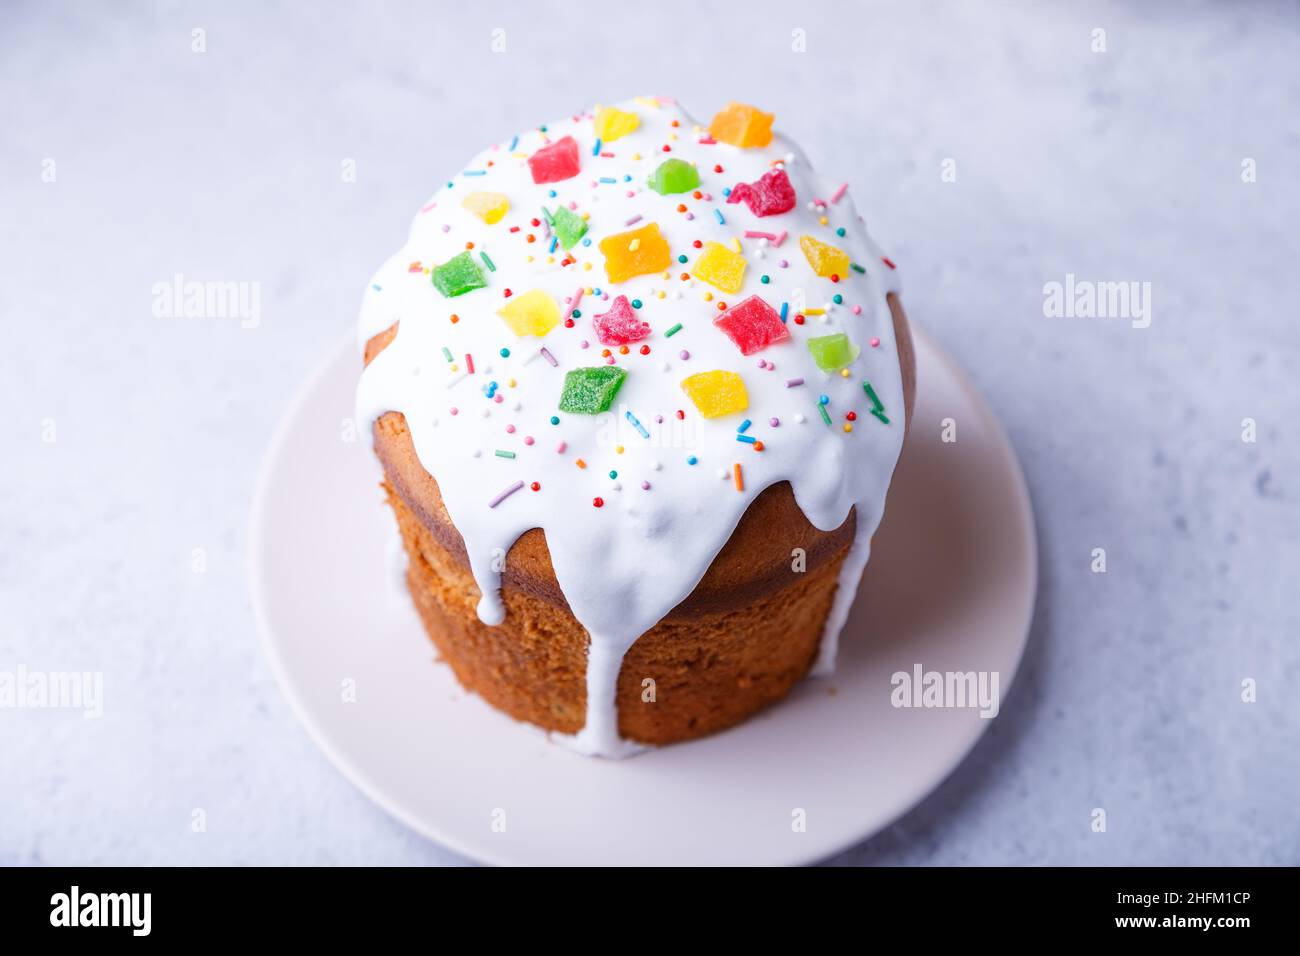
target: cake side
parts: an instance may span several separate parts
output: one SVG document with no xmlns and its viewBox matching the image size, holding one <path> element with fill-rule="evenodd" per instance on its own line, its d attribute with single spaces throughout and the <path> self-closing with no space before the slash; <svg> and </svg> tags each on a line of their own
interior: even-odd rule
<svg viewBox="0 0 1300 956">
<path fill-rule="evenodd" d="M 786 573 L 786 585 L 732 610 L 702 610 L 671 615 L 639 638 L 624 656 L 617 680 L 616 701 L 618 732 L 623 739 L 641 744 L 661 745 L 699 737 L 731 727 L 784 696 L 811 668 L 849 544 L 836 554 L 806 574 Z M 462 686 L 514 718 L 569 736 L 581 731 L 586 721 L 588 635 L 569 610 L 527 591 L 504 587 L 505 621 L 493 627 L 480 622 L 476 613 L 478 592 L 472 575 L 386 482 L 386 489 L 408 556 L 407 585 L 429 637 Z"/>
</svg>

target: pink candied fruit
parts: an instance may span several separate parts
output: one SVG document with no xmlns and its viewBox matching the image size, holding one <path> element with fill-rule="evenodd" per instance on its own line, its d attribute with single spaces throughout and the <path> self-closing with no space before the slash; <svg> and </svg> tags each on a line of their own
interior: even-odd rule
<svg viewBox="0 0 1300 956">
<path fill-rule="evenodd" d="M 784 169 L 777 168 L 766 173 L 755 183 L 739 183 L 733 187 L 727 199 L 728 203 L 744 202 L 756 216 L 763 217 L 788 212 L 796 206 L 796 193 Z"/>
<path fill-rule="evenodd" d="M 527 160 L 534 182 L 538 184 L 562 181 L 576 176 L 580 170 L 579 148 L 575 140 L 570 136 L 566 136 L 538 150 Z"/>
<path fill-rule="evenodd" d="M 593 322 L 598 339 L 603 345 L 614 346 L 630 344 L 646 338 L 651 332 L 650 326 L 638 317 L 626 296 L 620 295 L 614 299 L 608 312 L 594 315 Z"/>
<path fill-rule="evenodd" d="M 788 330 L 775 309 L 757 295 L 752 296 L 726 310 L 714 320 L 714 325 L 724 331 L 745 357 L 754 354 L 773 344 L 790 338 Z"/>
</svg>

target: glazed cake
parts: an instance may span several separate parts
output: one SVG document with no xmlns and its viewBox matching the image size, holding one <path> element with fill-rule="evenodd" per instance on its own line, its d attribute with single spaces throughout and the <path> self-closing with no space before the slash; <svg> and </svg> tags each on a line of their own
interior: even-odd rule
<svg viewBox="0 0 1300 956">
<path fill-rule="evenodd" d="M 517 719 L 537 725 L 584 753 L 614 757 L 723 730 L 782 697 L 807 673 L 829 674 L 902 445 L 914 389 L 914 365 L 895 266 L 868 235 L 845 184 L 815 175 L 800 150 L 772 129 L 773 115 L 733 102 L 701 127 L 668 98 L 640 98 L 578 114 L 510 137 L 476 156 L 418 211 L 405 246 L 377 272 L 363 299 L 359 338 L 365 362 L 357 393 L 357 422 L 369 423 L 408 560 L 407 585 L 430 637 L 463 686 Z"/>
</svg>

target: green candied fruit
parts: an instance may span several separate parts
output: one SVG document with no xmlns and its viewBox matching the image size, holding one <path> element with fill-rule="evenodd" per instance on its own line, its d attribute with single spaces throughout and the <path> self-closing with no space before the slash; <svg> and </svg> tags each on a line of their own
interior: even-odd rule
<svg viewBox="0 0 1300 956">
<path fill-rule="evenodd" d="M 701 182 L 697 169 L 691 164 L 678 158 L 670 158 L 659 165 L 651 175 L 648 181 L 649 187 L 662 195 L 683 193 L 697 188 Z"/>
<path fill-rule="evenodd" d="M 564 206 L 559 206 L 552 215 L 552 228 L 562 247 L 567 250 L 572 248 L 582 237 L 587 232 L 587 223 L 583 218 Z"/>
<path fill-rule="evenodd" d="M 835 371 L 848 366 L 856 359 L 860 351 L 858 347 L 852 344 L 845 333 L 837 333 L 828 335 L 807 339 L 807 346 L 818 367 L 824 371 Z"/>
<path fill-rule="evenodd" d="M 470 291 L 486 287 L 487 283 L 485 277 L 469 252 L 465 251 L 431 270 L 433 285 L 446 297 L 455 297 Z"/>
<path fill-rule="evenodd" d="M 613 366 L 603 366 L 572 369 L 566 373 L 559 405 L 561 411 L 583 414 L 599 414 L 609 410 L 627 374 L 626 370 Z"/>
</svg>

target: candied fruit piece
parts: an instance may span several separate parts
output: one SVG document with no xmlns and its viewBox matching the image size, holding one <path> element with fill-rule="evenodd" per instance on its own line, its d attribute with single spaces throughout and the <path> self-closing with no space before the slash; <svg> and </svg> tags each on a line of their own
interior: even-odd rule
<svg viewBox="0 0 1300 956">
<path fill-rule="evenodd" d="M 741 289 L 747 260 L 742 255 L 715 241 L 708 241 L 701 254 L 694 263 L 692 274 L 721 290 L 730 293 L 736 293 Z"/>
<path fill-rule="evenodd" d="M 860 349 L 850 341 L 846 333 L 835 333 L 828 335 L 807 339 L 807 346 L 819 368 L 825 371 L 834 371 L 847 367 L 859 356 Z"/>
<path fill-rule="evenodd" d="M 728 204 L 732 204 L 744 201 L 754 215 L 761 217 L 788 212 L 796 206 L 796 193 L 785 171 L 778 168 L 765 173 L 760 179 L 752 183 L 739 183 L 733 187 L 727 199 Z"/>
<path fill-rule="evenodd" d="M 582 237 L 586 232 L 588 227 L 586 220 L 566 207 L 560 205 L 552 215 L 552 227 L 562 247 L 567 250 L 572 248 Z"/>
<path fill-rule="evenodd" d="M 713 370 L 694 374 L 683 380 L 681 386 L 703 417 L 712 418 L 742 412 L 748 408 L 748 397 L 743 380 L 737 373 L 723 370 Z"/>
<path fill-rule="evenodd" d="M 701 181 L 696 166 L 677 158 L 671 158 L 661 163 L 650 176 L 648 182 L 649 188 L 663 195 L 683 193 L 694 189 L 699 186 Z"/>
<path fill-rule="evenodd" d="M 776 311 L 758 295 L 753 295 L 738 304 L 726 310 L 714 320 L 714 325 L 727 334 L 743 355 L 751 355 L 790 337 L 787 328 Z"/>
<path fill-rule="evenodd" d="M 598 340 L 604 345 L 611 346 L 624 345 L 639 341 L 647 337 L 651 330 L 650 326 L 638 317 L 626 296 L 620 295 L 614 299 L 609 312 L 593 315 L 593 324 L 596 330 Z"/>
<path fill-rule="evenodd" d="M 494 224 L 502 219 L 510 209 L 508 197 L 501 193 L 481 191 L 475 191 L 466 196 L 462 203 L 465 208 L 479 217 L 487 224 Z"/>
<path fill-rule="evenodd" d="M 596 135 L 604 142 L 612 142 L 635 131 L 639 126 L 639 117 L 635 113 L 624 111 L 614 107 L 604 107 L 597 112 L 594 123 Z"/>
<path fill-rule="evenodd" d="M 497 312 L 518 336 L 531 335 L 541 337 L 545 335 L 560 322 L 560 311 L 554 299 L 541 289 L 534 289 L 513 297 L 510 302 Z"/>
<path fill-rule="evenodd" d="M 627 371 L 614 365 L 571 369 L 566 373 L 559 402 L 559 410 L 567 412 L 585 414 L 599 414 L 609 410 L 627 375 Z"/>
<path fill-rule="evenodd" d="M 742 148 L 767 146 L 772 140 L 771 126 L 774 119 L 774 114 L 766 113 L 751 106 L 732 101 L 715 116 L 709 126 L 710 135 L 716 140 Z"/>
<path fill-rule="evenodd" d="M 820 241 L 811 236 L 804 235 L 800 239 L 799 244 L 814 272 L 823 277 L 838 276 L 842 278 L 848 275 L 850 265 L 849 255 L 837 247 Z"/>
<path fill-rule="evenodd" d="M 565 180 L 576 176 L 580 170 L 579 148 L 575 140 L 570 136 L 566 136 L 538 150 L 527 161 L 535 183 L 540 184 Z"/>
<path fill-rule="evenodd" d="M 650 223 L 645 226 L 631 231 L 611 235 L 600 241 L 600 249 L 605 257 L 605 268 L 609 282 L 621 282 L 638 275 L 661 272 L 671 267 L 671 256 L 669 246 L 656 223 Z"/>
<path fill-rule="evenodd" d="M 446 297 L 455 297 L 470 291 L 486 287 L 487 283 L 483 273 L 468 251 L 464 251 L 443 264 L 435 267 L 431 271 L 433 285 Z"/>
</svg>

